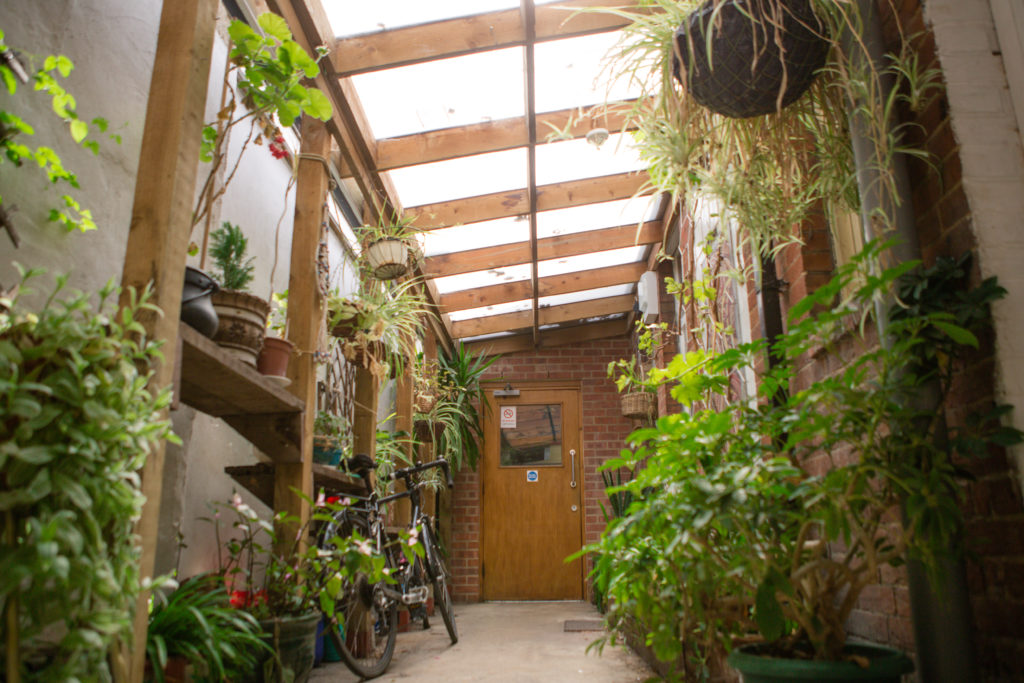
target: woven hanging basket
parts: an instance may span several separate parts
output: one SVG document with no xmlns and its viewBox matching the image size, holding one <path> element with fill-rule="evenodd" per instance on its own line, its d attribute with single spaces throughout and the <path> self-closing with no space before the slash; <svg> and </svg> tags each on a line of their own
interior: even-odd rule
<svg viewBox="0 0 1024 683">
<path fill-rule="evenodd" d="M 385 238 L 372 243 L 366 248 L 366 258 L 374 277 L 380 280 L 392 280 L 406 273 L 409 261 L 409 248 L 405 241 L 394 238 Z"/>
<path fill-rule="evenodd" d="M 635 418 L 644 418 L 648 417 L 654 413 L 655 403 L 655 394 L 648 392 L 633 392 L 625 394 L 621 397 L 621 412 L 624 417 Z"/>
<path fill-rule="evenodd" d="M 673 73 L 698 103 L 717 113 L 734 118 L 745 118 L 773 113 L 797 100 L 810 86 L 827 58 L 830 44 L 825 37 L 822 23 L 814 13 L 809 0 L 707 0 L 687 17 L 675 33 L 677 53 L 673 58 Z M 711 59 L 709 63 L 707 39 L 711 34 Z M 782 49 L 777 45 L 781 37 Z"/>
<path fill-rule="evenodd" d="M 436 400 L 434 394 L 417 394 L 415 404 L 416 411 L 420 413 L 429 413 L 434 406 Z"/>
</svg>

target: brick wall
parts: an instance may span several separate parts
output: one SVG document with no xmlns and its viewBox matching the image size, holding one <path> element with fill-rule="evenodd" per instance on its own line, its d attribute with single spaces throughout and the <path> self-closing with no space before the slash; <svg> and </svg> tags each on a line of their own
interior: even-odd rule
<svg viewBox="0 0 1024 683">
<path fill-rule="evenodd" d="M 578 345 L 511 354 L 501 357 L 489 370 L 484 379 L 504 379 L 513 383 L 540 380 L 564 380 L 579 381 L 581 386 L 581 402 L 583 457 L 584 538 L 586 543 L 596 542 L 605 525 L 599 504 L 606 503 L 603 481 L 597 469 L 600 464 L 619 453 L 633 423 L 620 415 L 619 396 L 614 385 L 606 376 L 607 363 L 631 354 L 628 337 L 623 337 L 585 342 Z M 451 569 L 454 575 L 453 591 L 456 601 L 473 602 L 481 599 L 480 570 L 480 523 L 481 517 L 480 478 L 477 472 L 465 470 L 457 474 L 453 502 L 453 535 Z"/>
</svg>

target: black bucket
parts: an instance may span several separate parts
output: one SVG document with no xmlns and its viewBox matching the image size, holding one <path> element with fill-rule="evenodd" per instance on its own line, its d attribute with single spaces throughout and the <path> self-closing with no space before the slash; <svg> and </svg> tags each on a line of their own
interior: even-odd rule
<svg viewBox="0 0 1024 683">
<path fill-rule="evenodd" d="M 199 269 L 187 265 L 183 289 L 180 319 L 194 328 L 205 336 L 212 338 L 218 329 L 218 316 L 212 304 L 211 295 L 219 290 L 219 285 L 214 279 Z"/>
</svg>

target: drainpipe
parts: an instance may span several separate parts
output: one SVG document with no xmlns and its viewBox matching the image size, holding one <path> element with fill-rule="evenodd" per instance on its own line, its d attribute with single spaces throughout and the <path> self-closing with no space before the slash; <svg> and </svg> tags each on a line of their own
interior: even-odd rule
<svg viewBox="0 0 1024 683">
<path fill-rule="evenodd" d="M 937 585 L 933 585 L 920 562 L 908 562 L 908 579 L 919 679 L 924 683 L 956 683 L 979 680 L 972 630 L 972 619 L 964 558 L 953 551 L 939 560 Z M 862 224 L 866 241 L 878 236 L 872 217 L 881 211 L 892 218 L 893 236 L 900 242 L 890 250 L 895 262 L 919 259 L 921 255 L 915 224 L 905 160 L 897 154 L 888 172 L 894 173 L 896 196 L 891 198 L 881 180 L 877 151 L 862 116 L 852 111 L 850 118 L 851 136 L 862 208 Z M 876 69 L 881 70 L 885 66 L 883 37 L 875 0 L 856 0 L 863 26 L 860 36 Z M 880 343 L 887 344 L 887 303 L 878 303 L 876 307 Z M 938 387 L 922 387 L 919 398 L 922 408 L 938 406 Z M 894 85 L 891 77 L 882 79 L 880 97 L 886 97 Z M 857 40 L 853 35 L 847 35 L 845 41 Z"/>
</svg>

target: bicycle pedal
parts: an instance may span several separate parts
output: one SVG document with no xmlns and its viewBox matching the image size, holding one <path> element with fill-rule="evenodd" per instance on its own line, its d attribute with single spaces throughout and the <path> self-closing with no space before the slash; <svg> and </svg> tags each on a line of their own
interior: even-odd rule
<svg viewBox="0 0 1024 683">
<path fill-rule="evenodd" d="M 401 600 L 404 605 L 411 605 L 425 602 L 429 596 L 429 591 L 427 586 L 419 586 L 403 594 Z"/>
</svg>

